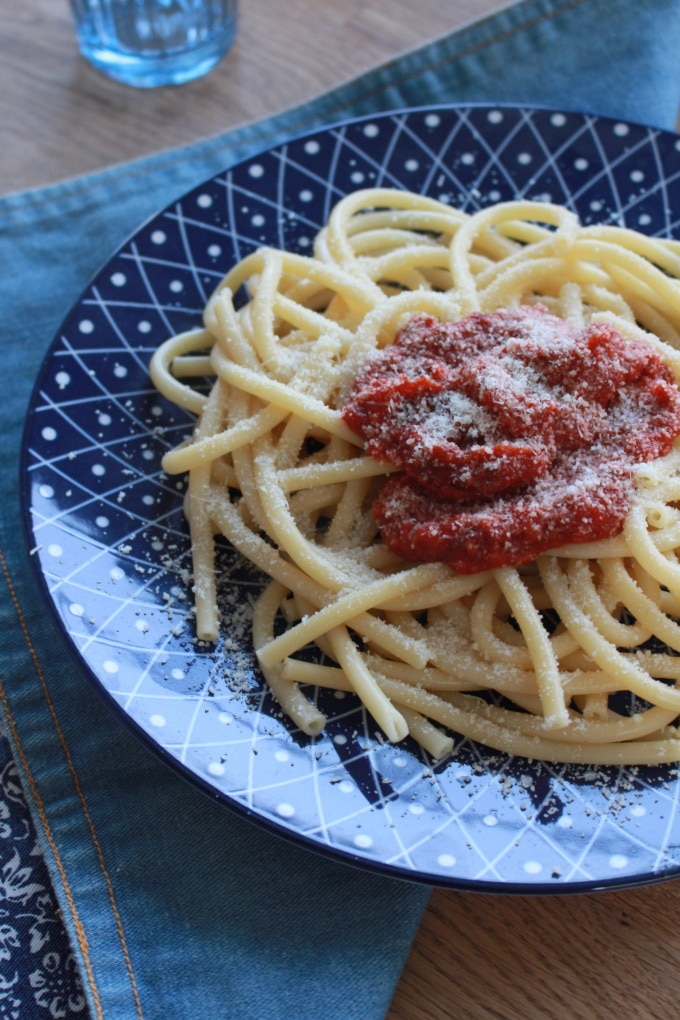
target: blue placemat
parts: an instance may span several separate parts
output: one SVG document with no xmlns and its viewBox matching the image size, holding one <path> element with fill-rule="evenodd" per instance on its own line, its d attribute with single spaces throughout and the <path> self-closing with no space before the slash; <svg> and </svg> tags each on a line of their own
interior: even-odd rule
<svg viewBox="0 0 680 1020">
<path fill-rule="evenodd" d="M 17 473 L 21 428 L 32 383 L 53 333 L 93 272 L 139 222 L 193 185 L 242 158 L 303 131 L 357 114 L 427 103 L 512 102 L 577 109 L 673 128 L 680 96 L 680 5 L 675 1 L 529 0 L 405 55 L 295 109 L 196 144 L 82 178 L 0 199 L 0 290 L 5 339 L 5 363 L 11 382 L 2 400 L 0 556 L 3 576 L 0 616 L 2 700 L 6 735 L 0 794 L 0 1015 L 9 1017 L 204 1018 L 231 1020 L 384 1017 L 428 895 L 429 889 L 362 872 L 288 844 L 198 794 L 131 737 L 89 689 L 54 628 L 36 586 L 21 535 Z"/>
</svg>

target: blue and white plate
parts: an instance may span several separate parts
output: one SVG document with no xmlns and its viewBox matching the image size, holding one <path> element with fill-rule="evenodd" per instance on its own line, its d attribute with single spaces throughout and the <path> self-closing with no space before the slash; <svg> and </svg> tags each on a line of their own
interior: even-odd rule
<svg viewBox="0 0 680 1020">
<path fill-rule="evenodd" d="M 90 679 L 126 723 L 180 772 L 226 805 L 309 847 L 387 874 L 444 886 L 518 892 L 557 892 L 639 884 L 680 874 L 680 776 L 677 768 L 587 768 L 545 765 L 507 757 L 460 738 L 449 759 L 435 763 L 414 744 L 386 745 L 354 697 L 318 694 L 330 721 L 322 737 L 307 739 L 280 716 L 260 677 L 251 649 L 250 609 L 264 579 L 227 548 L 221 551 L 222 636 L 216 647 L 195 641 L 192 611 L 189 542 L 182 512 L 183 483 L 161 472 L 161 456 L 192 429 L 192 419 L 157 396 L 148 378 L 151 352 L 170 334 L 198 323 L 205 300 L 228 267 L 262 243 L 308 252 L 314 235 L 339 197 L 361 186 L 392 186 L 422 192 L 470 211 L 503 199 L 547 199 L 574 207 L 585 221 L 625 224 L 653 235 L 680 236 L 680 142 L 674 134 L 592 116 L 547 110 L 480 106 L 413 109 L 354 120 L 288 142 L 213 177 L 146 223 L 111 259 L 87 288 L 51 346 L 33 395 L 24 446 L 25 501 L 30 517 L 30 541 L 49 602 Z"/>
</svg>

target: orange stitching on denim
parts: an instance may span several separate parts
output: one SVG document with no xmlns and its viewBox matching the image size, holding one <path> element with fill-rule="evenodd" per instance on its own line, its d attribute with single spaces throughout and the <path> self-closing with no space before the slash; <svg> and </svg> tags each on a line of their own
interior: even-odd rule
<svg viewBox="0 0 680 1020">
<path fill-rule="evenodd" d="M 72 781 L 90 833 L 106 886 L 131 986 L 138 1017 L 143 1018 L 142 1008 L 122 925 L 110 877 L 106 868 L 102 847 L 99 841 L 69 748 L 48 690 L 46 680 L 10 575 L 9 568 L 2 549 L 0 549 L 0 562 L 10 596 L 49 711 L 61 746 L 65 756 Z M 25 771 L 43 828 L 57 865 L 74 922 L 98 1016 L 103 1018 L 103 1012 L 92 969 L 86 932 L 80 919 L 61 858 L 45 812 L 44 805 L 23 749 L 8 702 L 4 686 L 0 680 L 0 695 L 12 730 L 12 734 Z"/>
<path fill-rule="evenodd" d="M 64 868 L 44 811 L 44 807 L 26 759 L 7 700 L 4 684 L 0 678 L 0 696 L 15 745 L 25 771 L 47 841 L 52 851 L 58 871 L 64 885 L 65 893 L 73 920 L 78 940 L 83 956 L 88 980 L 95 1002 L 95 1006 L 98 1017 L 103 1017 L 101 1004 L 96 986 L 88 951 L 88 943 L 84 928 L 77 911 L 67 880 Z"/>
<path fill-rule="evenodd" d="M 465 58 L 522 33 L 582 5 L 587 0 L 569 0 L 554 10 L 540 14 L 529 20 L 497 34 L 490 39 L 480 42 L 447 56 L 441 60 L 415 69 L 407 75 L 403 75 L 390 84 L 401 84 L 414 78 L 426 71 L 432 71 L 455 60 Z M 168 166 L 176 165 L 182 147 L 169 150 L 167 162 L 156 162 L 152 168 L 145 162 L 140 166 L 130 166 L 115 179 L 131 179 L 149 172 L 162 171 Z M 317 114 L 312 111 L 285 130 L 292 136 L 315 123 Z M 257 125 L 257 120 L 230 128 L 227 138 L 212 151 L 216 153 L 231 146 L 233 133 Z M 86 193 L 91 186 L 91 176 L 105 172 L 105 167 L 83 177 L 79 187 L 68 194 L 69 199 L 77 198 L 79 194 Z M 385 85 L 381 84 L 370 92 L 363 94 L 361 98 L 365 102 L 383 91 Z M 272 124 L 271 129 L 262 134 L 259 140 L 265 146 L 267 139 L 281 129 Z M 51 196 L 46 196 L 42 203 L 36 203 L 32 208 L 37 209 L 54 201 Z M 337 104 L 328 115 L 329 119 L 343 109 L 343 104 Z M 418 54 L 418 49 L 393 58 L 397 60 Z M 323 97 L 322 93 L 300 104 L 305 105 Z M 277 120 L 288 112 L 293 112 L 294 108 L 274 115 Z M 149 160 L 155 157 L 151 152 L 140 160 Z M 190 143 L 185 147 L 191 149 L 200 142 Z M 438 37 L 431 42 L 437 44 L 444 37 Z M 13 210 L 9 209 L 3 218 L 8 218 Z M 503 8 L 490 18 L 507 11 Z M 211 139 L 206 137 L 205 142 L 210 143 Z M 465 32 L 465 25 L 459 31 Z M 367 71 L 365 75 L 370 76 L 371 72 Z M 351 84 L 351 80 L 342 84 Z M 213 141 L 218 142 L 219 135 Z"/>
</svg>

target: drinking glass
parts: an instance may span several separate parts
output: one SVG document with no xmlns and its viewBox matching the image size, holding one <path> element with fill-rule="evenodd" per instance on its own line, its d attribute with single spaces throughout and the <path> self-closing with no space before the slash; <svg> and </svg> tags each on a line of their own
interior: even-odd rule
<svg viewBox="0 0 680 1020">
<path fill-rule="evenodd" d="M 237 0 L 70 0 L 80 51 L 93 66 L 113 78 L 133 86 L 148 87 L 183 83 L 205 74 L 215 66 L 231 47 L 236 31 Z"/>
</svg>

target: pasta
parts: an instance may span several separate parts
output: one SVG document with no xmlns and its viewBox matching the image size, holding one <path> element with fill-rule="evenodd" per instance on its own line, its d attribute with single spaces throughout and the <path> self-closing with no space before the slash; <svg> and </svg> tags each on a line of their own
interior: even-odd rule
<svg viewBox="0 0 680 1020">
<path fill-rule="evenodd" d="M 559 762 L 621 765 L 680 761 L 680 471 L 680 442 L 669 442 L 667 452 L 635 465 L 632 501 L 617 534 L 588 541 L 566 542 L 527 561 L 463 572 L 443 562 L 408 560 L 384 543 L 373 509 L 378 492 L 400 473 L 396 464 L 374 456 L 342 411 L 358 376 L 415 315 L 453 324 L 471 315 L 538 307 L 578 329 L 614 327 L 627 344 L 642 344 L 662 360 L 675 383 L 680 377 L 680 244 L 612 226 L 582 226 L 570 210 L 547 202 L 504 202 L 469 215 L 429 198 L 390 189 L 367 189 L 343 197 L 316 238 L 312 256 L 266 248 L 254 252 L 229 271 L 207 304 L 202 327 L 168 339 L 153 356 L 150 373 L 159 391 L 198 417 L 193 435 L 163 458 L 168 474 L 189 473 L 185 506 L 192 542 L 197 634 L 210 642 L 219 638 L 214 557 L 215 534 L 220 534 L 271 579 L 254 609 L 253 640 L 263 675 L 284 712 L 307 735 L 320 734 L 326 722 L 306 685 L 354 691 L 390 742 L 410 735 L 437 759 L 451 752 L 454 733 L 508 754 Z M 195 384 L 207 375 L 214 379 L 207 393 Z M 319 653 L 313 661 L 304 651 L 312 644 Z"/>
</svg>

